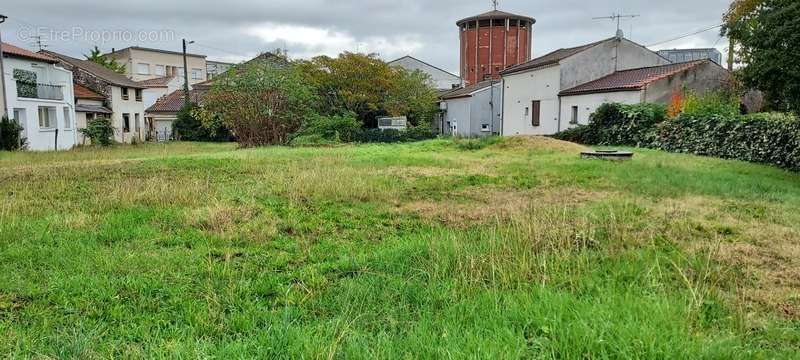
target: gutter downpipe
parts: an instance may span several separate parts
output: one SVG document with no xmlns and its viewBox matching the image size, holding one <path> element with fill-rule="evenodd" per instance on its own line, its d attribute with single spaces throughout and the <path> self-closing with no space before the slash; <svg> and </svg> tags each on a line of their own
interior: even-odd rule
<svg viewBox="0 0 800 360">
<path fill-rule="evenodd" d="M 557 129 L 557 133 L 562 131 L 561 130 L 562 110 L 562 96 L 560 95 L 558 95 L 558 110 Z"/>
<path fill-rule="evenodd" d="M 3 99 L 3 107 L 2 112 L 0 116 L 4 116 L 8 114 L 7 107 L 8 106 L 7 101 L 7 97 L 5 80 L 3 55 L 2 46 L 0 46 L 0 86 L 2 86 Z M 4 23 L 7 18 L 5 15 L 0 15 L 0 24 Z M 2 37 L 0 31 L 0 43 L 2 43 Z"/>
<path fill-rule="evenodd" d="M 504 109 L 505 87 L 505 78 L 501 77 L 501 108 L 500 129 L 500 136 L 503 137 L 504 135 Z"/>
</svg>

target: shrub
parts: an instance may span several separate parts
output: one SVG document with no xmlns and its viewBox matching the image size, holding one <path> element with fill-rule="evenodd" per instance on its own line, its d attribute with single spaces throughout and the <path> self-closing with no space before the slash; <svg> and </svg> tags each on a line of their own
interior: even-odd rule
<svg viewBox="0 0 800 360">
<path fill-rule="evenodd" d="M 725 95 L 713 94 L 705 97 L 688 97 L 684 107 L 684 112 L 675 119 L 665 120 L 663 107 L 650 105 L 635 105 L 605 104 L 593 115 L 589 125 L 558 133 L 555 138 L 592 145 L 621 145 L 647 147 L 674 152 L 688 153 L 774 165 L 800 172 L 800 120 L 794 116 L 781 114 L 759 114 L 744 116 L 738 115 L 738 103 Z"/>
<path fill-rule="evenodd" d="M 20 125 L 4 116 L 0 121 L 0 150 L 13 151 L 21 150 L 24 146 L 25 141 L 21 136 L 21 132 L 23 129 Z"/>
<path fill-rule="evenodd" d="M 659 128 L 659 141 L 655 147 L 667 151 L 688 153 L 774 165 L 796 171 L 800 171 L 800 120 L 790 116 L 782 116 L 758 114 L 749 116 L 737 116 L 730 118 L 715 116 L 702 118 L 683 116 L 663 124 Z"/>
<path fill-rule="evenodd" d="M 292 139 L 292 135 L 315 114 L 313 110 L 315 103 L 313 88 L 306 80 L 296 66 L 275 59 L 266 59 L 250 63 L 227 73 L 216 80 L 214 85 L 204 100 L 204 107 L 218 116 L 222 121 L 235 135 L 240 147 L 248 147 L 286 144 Z"/>
<path fill-rule="evenodd" d="M 579 139 L 581 143 L 597 145 L 614 145 L 647 146 L 655 140 L 656 134 L 655 125 L 666 120 L 666 107 L 658 104 L 647 104 L 627 105 L 615 103 L 601 105 L 591 117 L 589 126 L 559 134 L 555 137 L 562 139 L 568 138 Z"/>
<path fill-rule="evenodd" d="M 591 128 L 590 126 L 582 125 L 558 133 L 553 136 L 553 138 L 560 140 L 577 143 L 585 144 L 589 144 L 589 135 Z"/>
<path fill-rule="evenodd" d="M 114 142 L 113 137 L 114 133 L 114 129 L 109 118 L 101 117 L 88 121 L 85 129 L 80 129 L 80 132 L 89 139 L 93 145 L 108 146 L 112 145 Z"/>
<path fill-rule="evenodd" d="M 361 124 L 356 117 L 354 113 L 345 113 L 347 114 L 328 116 L 314 115 L 306 124 L 303 129 L 296 134 L 297 136 L 292 141 L 292 145 L 300 145 L 307 146 L 315 143 L 324 144 L 331 144 L 355 141 L 357 135 L 361 128 Z"/>
<path fill-rule="evenodd" d="M 391 129 L 384 130 L 376 129 L 362 129 L 356 136 L 356 141 L 362 143 L 392 143 L 411 142 L 427 140 L 436 138 L 436 135 L 431 128 L 424 126 L 418 126 L 416 127 L 411 127 L 403 131 Z"/>
<path fill-rule="evenodd" d="M 740 103 L 738 98 L 721 91 L 709 93 L 701 96 L 690 94 L 684 99 L 683 110 L 680 116 L 684 117 L 701 118 L 732 118 L 740 115 Z"/>
<path fill-rule="evenodd" d="M 188 103 L 183 105 L 177 114 L 176 119 L 173 124 L 173 132 L 178 140 L 183 141 L 203 141 L 207 136 L 207 132 L 203 127 L 201 122 L 192 115 L 192 110 L 196 107 L 192 104 Z"/>
<path fill-rule="evenodd" d="M 495 145 L 501 142 L 503 140 L 499 137 L 495 136 L 486 136 L 488 137 L 472 138 L 455 138 L 454 141 L 457 148 L 461 150 L 468 151 L 475 151 L 483 149 L 490 146 Z"/>
</svg>

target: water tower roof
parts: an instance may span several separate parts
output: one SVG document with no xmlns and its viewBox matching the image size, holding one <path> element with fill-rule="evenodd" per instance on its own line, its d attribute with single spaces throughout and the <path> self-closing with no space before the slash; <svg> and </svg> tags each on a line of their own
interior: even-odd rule
<svg viewBox="0 0 800 360">
<path fill-rule="evenodd" d="M 507 19 L 516 20 L 520 20 L 528 22 L 534 24 L 537 22 L 534 18 L 518 15 L 513 14 L 497 10 L 493 10 L 482 14 L 466 18 L 461 20 L 457 22 L 457 25 L 460 26 L 465 23 L 470 22 L 484 20 L 503 20 Z"/>
</svg>

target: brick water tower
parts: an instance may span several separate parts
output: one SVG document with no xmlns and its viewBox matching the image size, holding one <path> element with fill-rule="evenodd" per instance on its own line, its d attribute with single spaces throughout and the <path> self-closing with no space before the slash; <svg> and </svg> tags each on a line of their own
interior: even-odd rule
<svg viewBox="0 0 800 360">
<path fill-rule="evenodd" d="M 533 32 L 532 28 L 536 21 L 534 18 L 518 15 L 496 10 L 495 2 L 495 10 L 482 14 L 464 19 L 457 22 L 460 30 L 460 68 L 461 76 L 467 85 L 490 79 L 500 79 L 500 72 L 512 66 L 523 63 L 531 59 L 531 53 Z"/>
</svg>

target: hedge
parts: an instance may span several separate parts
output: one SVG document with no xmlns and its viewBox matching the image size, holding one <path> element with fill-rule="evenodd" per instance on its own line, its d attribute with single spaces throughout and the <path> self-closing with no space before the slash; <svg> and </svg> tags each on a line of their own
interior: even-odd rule
<svg viewBox="0 0 800 360">
<path fill-rule="evenodd" d="M 794 116 L 782 114 L 759 114 L 744 116 L 725 114 L 695 113 L 684 114 L 674 119 L 666 119 L 665 107 L 651 104 L 639 105 L 605 104 L 593 115 L 588 126 L 583 126 L 559 133 L 554 137 L 563 140 L 591 145 L 611 145 L 645 147 L 673 152 L 687 153 L 773 165 L 795 171 L 800 171 L 800 120 Z"/>
</svg>

